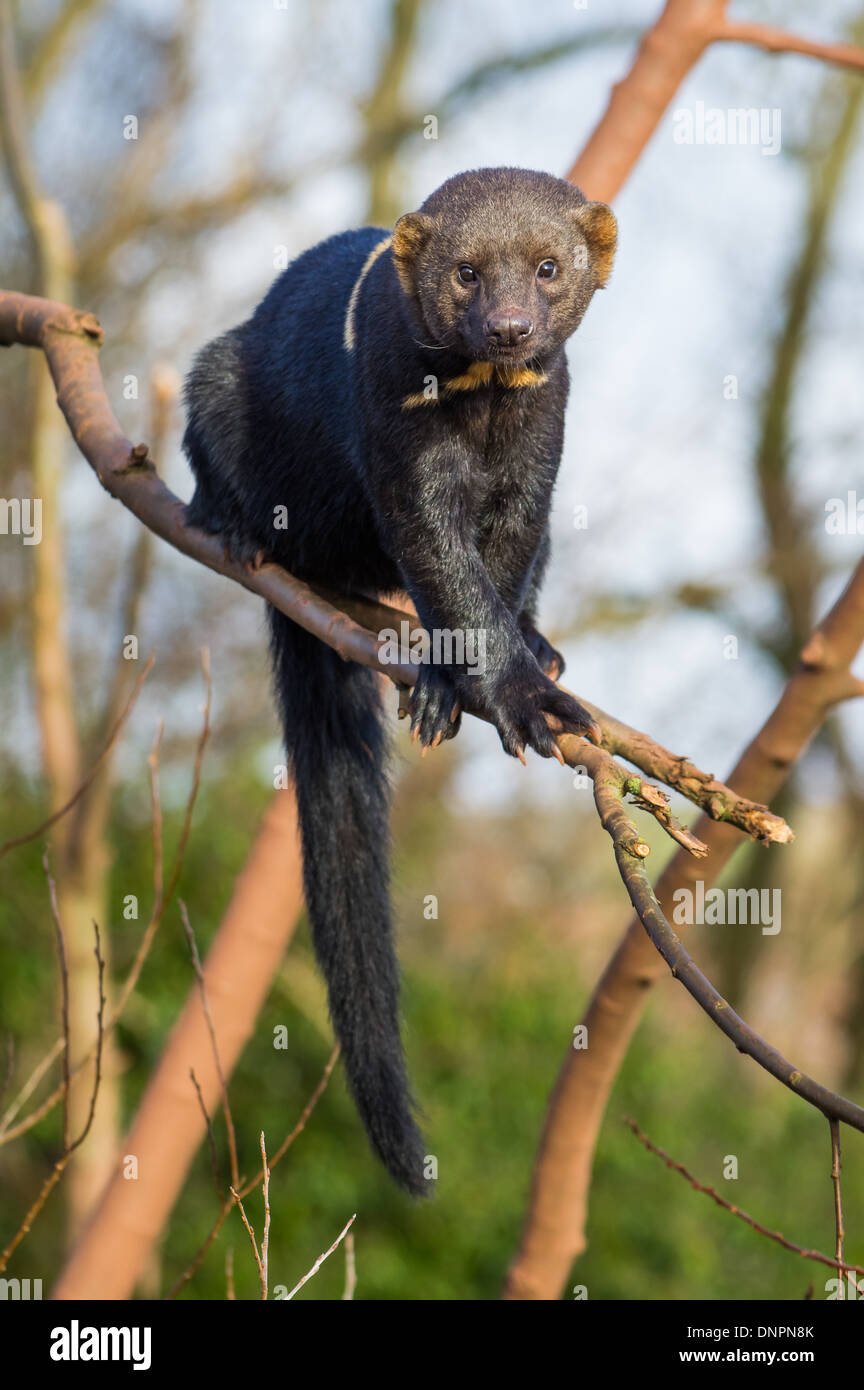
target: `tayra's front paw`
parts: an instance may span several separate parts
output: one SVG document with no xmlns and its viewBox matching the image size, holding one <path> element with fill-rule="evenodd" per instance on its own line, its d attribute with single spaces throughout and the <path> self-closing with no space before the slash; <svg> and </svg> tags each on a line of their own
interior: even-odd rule
<svg viewBox="0 0 864 1390">
<path fill-rule="evenodd" d="M 569 694 L 561 690 L 533 664 L 526 661 L 513 662 L 498 680 L 490 711 L 505 751 L 524 760 L 524 749 L 531 746 L 540 756 L 561 758 L 555 734 L 568 733 L 590 736 L 599 740 L 600 732 L 591 714 Z"/>
<path fill-rule="evenodd" d="M 519 625 L 524 641 L 537 661 L 542 671 L 553 681 L 560 679 L 565 669 L 565 662 L 562 654 L 554 648 L 545 636 L 541 633 L 528 620 L 521 620 Z"/>
<path fill-rule="evenodd" d="M 434 747 L 457 734 L 461 723 L 461 708 L 453 682 L 437 668 L 432 666 L 419 666 L 417 681 L 413 687 L 408 705 L 411 722 L 411 737 L 413 741 L 419 741 L 423 748 Z"/>
</svg>

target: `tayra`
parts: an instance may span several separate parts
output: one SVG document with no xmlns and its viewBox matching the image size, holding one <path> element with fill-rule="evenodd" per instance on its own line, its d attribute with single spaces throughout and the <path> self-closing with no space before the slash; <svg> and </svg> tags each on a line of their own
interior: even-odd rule
<svg viewBox="0 0 864 1390">
<path fill-rule="evenodd" d="M 568 375 L 563 346 L 610 273 L 617 227 L 611 209 L 546 173 L 496 167 L 453 176 L 389 233 L 373 227 L 339 234 L 303 254 L 281 274 L 250 319 L 203 348 L 188 377 L 185 447 L 197 484 L 187 521 L 223 537 L 232 554 L 249 560 L 261 552 L 298 576 L 346 595 L 408 593 L 426 630 L 483 634 L 486 670 L 456 664 L 420 665 L 410 709 L 413 735 L 427 746 L 454 735 L 464 705 L 492 720 L 508 753 L 521 756 L 526 745 L 545 757 L 557 752 L 547 715 L 558 729 L 584 733 L 592 724 L 586 711 L 553 683 L 564 662 L 535 627 L 535 609 L 548 551 L 548 512 L 560 459 Z M 277 611 L 269 609 L 275 682 L 299 809 L 306 898 L 316 953 L 327 982 L 330 1008 L 355 1102 L 376 1153 L 400 1185 L 415 1195 L 426 1190 L 423 1141 L 414 1120 L 400 1041 L 398 983 L 388 892 L 388 788 L 379 683 L 371 671 L 350 663 Z"/>
</svg>

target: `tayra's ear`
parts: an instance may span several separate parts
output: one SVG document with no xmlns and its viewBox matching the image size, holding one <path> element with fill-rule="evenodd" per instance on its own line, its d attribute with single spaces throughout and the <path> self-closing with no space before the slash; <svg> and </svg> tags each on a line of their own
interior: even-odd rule
<svg viewBox="0 0 864 1390">
<path fill-rule="evenodd" d="M 393 233 L 393 255 L 395 264 L 402 286 L 406 293 L 411 294 L 415 293 L 415 278 L 414 273 L 417 260 L 428 240 L 432 230 L 432 219 L 421 212 L 407 213 L 396 221 Z"/>
<path fill-rule="evenodd" d="M 591 262 L 599 287 L 605 286 L 610 275 L 617 243 L 617 222 L 612 210 L 605 203 L 588 201 L 581 204 L 576 211 L 576 219 L 588 245 Z"/>
</svg>

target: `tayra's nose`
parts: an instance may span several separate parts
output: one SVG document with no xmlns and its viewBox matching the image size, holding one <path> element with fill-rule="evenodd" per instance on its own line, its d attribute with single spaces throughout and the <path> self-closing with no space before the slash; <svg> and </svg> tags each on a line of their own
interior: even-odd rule
<svg viewBox="0 0 864 1390">
<path fill-rule="evenodd" d="M 487 341 L 498 346 L 510 346 L 517 345 L 533 333 L 534 325 L 525 313 L 517 309 L 505 309 L 491 314 L 487 320 L 485 326 Z"/>
</svg>

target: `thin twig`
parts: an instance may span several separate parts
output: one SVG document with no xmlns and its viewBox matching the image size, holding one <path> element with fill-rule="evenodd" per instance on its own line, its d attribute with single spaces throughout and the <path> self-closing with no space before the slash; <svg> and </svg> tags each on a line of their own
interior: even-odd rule
<svg viewBox="0 0 864 1390">
<path fill-rule="evenodd" d="M 29 1232 L 35 1219 L 62 1175 L 70 1156 L 67 1151 L 58 1159 L 45 1179 L 38 1195 L 27 1212 L 17 1231 L 0 1256 L 0 1275 L 4 1272 L 12 1255 Z"/>
<path fill-rule="evenodd" d="M 838 1258 L 833 1258 L 813 1249 L 803 1247 L 787 1239 L 782 1233 L 766 1228 L 745 1212 L 719 1195 L 714 1188 L 700 1183 L 682 1164 L 673 1159 L 642 1132 L 634 1120 L 627 1118 L 625 1123 L 642 1145 L 650 1152 L 662 1159 L 667 1167 L 677 1172 L 688 1181 L 695 1190 L 708 1196 L 719 1206 L 743 1221 L 759 1234 L 772 1240 L 801 1257 L 813 1260 L 841 1270 L 851 1270 L 864 1276 L 864 1267 L 844 1263 Z"/>
<path fill-rule="evenodd" d="M 204 757 L 210 733 L 210 716 L 212 696 L 209 662 L 202 651 L 202 667 L 205 679 L 205 702 L 202 709 L 203 719 L 196 750 L 190 787 L 185 805 L 183 822 L 175 851 L 167 888 L 161 901 L 156 903 L 127 977 L 121 989 L 111 1017 L 112 1025 L 120 1015 L 136 986 L 154 938 L 164 915 L 171 903 L 182 872 L 201 781 Z"/>
<path fill-rule="evenodd" d="M 11 1083 L 15 1065 L 15 1043 L 14 1034 L 7 1034 L 6 1044 L 7 1061 L 2 1083 L 0 1083 L 0 1101 L 1 1103 Z"/>
<path fill-rule="evenodd" d="M 264 1288 L 264 1278 L 262 1260 L 254 1230 L 246 1215 L 242 1200 L 238 1193 L 233 1186 L 229 1189 L 232 1198 L 239 1210 L 244 1225 L 249 1236 L 254 1258 L 262 1286 Z"/>
<path fill-rule="evenodd" d="M 202 709 L 202 726 L 198 741 L 193 767 L 192 783 L 186 805 L 183 823 L 179 837 L 165 898 L 166 906 L 170 905 L 180 877 L 191 830 L 193 814 L 200 786 L 205 753 L 211 729 L 210 722 L 212 702 L 212 684 L 209 649 L 205 646 L 201 650 L 201 665 L 205 688 L 205 699 Z"/>
<path fill-rule="evenodd" d="M 223 1188 L 219 1170 L 215 1139 L 211 1121 L 200 1086 L 198 1082 L 193 1068 L 190 1068 L 190 1077 L 196 1092 L 199 1104 L 205 1123 L 211 1160 L 211 1166 L 218 1200 L 222 1203 L 223 1195 Z"/>
<path fill-rule="evenodd" d="M 786 822 L 766 806 L 748 799 L 697 766 L 688 758 L 675 753 L 579 695 L 579 700 L 597 721 L 603 732 L 602 747 L 608 753 L 632 763 L 648 776 L 670 787 L 698 807 L 713 820 L 734 825 L 746 835 L 765 844 L 791 842 L 795 837 Z M 641 808 L 650 811 L 660 820 L 656 806 L 663 807 L 657 796 L 659 788 L 651 788 L 653 806 Z M 635 800 L 643 796 L 645 784 L 636 785 L 629 791 Z M 692 852 L 695 844 L 679 841 Z M 664 826 L 673 838 L 677 838 L 670 827 Z M 702 844 L 688 831 L 697 847 Z M 561 740 L 561 746 L 566 752 L 567 745 Z"/>
<path fill-rule="evenodd" d="M 260 1146 L 262 1158 L 264 1212 L 264 1227 L 261 1248 L 261 1299 L 266 1302 L 268 1298 L 268 1285 L 269 1270 L 268 1266 L 271 1213 L 269 1195 L 270 1169 L 267 1159 L 264 1131 L 260 1136 Z"/>
<path fill-rule="evenodd" d="M 106 742 L 87 775 L 67 802 L 35 828 L 0 845 L 0 859 L 11 850 L 40 836 L 72 809 L 88 789 L 97 775 L 101 766 L 111 750 L 134 708 L 143 685 L 154 663 L 154 658 L 151 653 L 141 672 L 122 712 L 111 729 Z"/>
<path fill-rule="evenodd" d="M 175 1298 L 183 1287 L 189 1281 L 200 1266 L 208 1251 L 217 1238 L 234 1204 L 233 1199 L 224 1201 L 217 1218 L 207 1236 L 189 1264 L 165 1296 L 166 1300 L 171 1300 Z"/>
<path fill-rule="evenodd" d="M 304 1109 L 297 1123 L 284 1140 L 270 1161 L 270 1170 L 274 1169 L 305 1128 L 307 1122 L 325 1089 L 340 1054 L 340 1044 L 335 1044 L 319 1081 Z M 263 1179 L 263 1171 L 259 1171 L 251 1180 L 240 1189 L 241 1195 L 245 1197 Z"/>
<path fill-rule="evenodd" d="M 835 1217 L 835 1259 L 842 1272 L 847 1267 L 843 1265 L 844 1242 L 845 1234 L 842 1204 L 840 1138 L 839 1121 L 832 1117 L 829 1121 L 832 1155 L 831 1175 L 833 1184 Z M 841 1281 L 839 1292 L 839 1298 L 845 1297 Z"/>
<path fill-rule="evenodd" d="M 269 1164 L 271 1171 L 302 1131 L 326 1087 L 339 1054 L 338 1043 L 334 1048 L 317 1085 L 305 1107 L 299 1120 Z M 190 1263 L 166 1295 L 166 1299 L 173 1299 L 199 1268 L 207 1252 L 217 1238 L 233 1205 L 233 1199 L 225 1199 L 210 1231 Z M 240 1190 L 240 1197 L 246 1197 L 263 1177 L 262 1170 Z"/>
<path fill-rule="evenodd" d="M 151 818 L 152 828 L 154 900 L 153 917 L 158 918 L 163 913 L 164 895 L 164 868 L 163 823 L 160 786 L 160 752 L 164 729 L 164 721 L 160 720 L 148 760 L 148 764 L 151 798 Z"/>
<path fill-rule="evenodd" d="M 104 1009 L 106 1001 L 104 987 L 105 962 L 101 950 L 101 940 L 98 924 L 93 920 L 95 939 L 94 954 L 96 959 L 98 988 L 97 1026 L 95 1052 L 94 1077 L 87 1119 L 79 1135 L 71 1144 L 70 1153 L 81 1146 L 89 1133 L 93 1123 L 98 1095 L 100 1087 L 105 1033 Z M 68 1044 L 66 1050 L 68 1056 Z"/>
<path fill-rule="evenodd" d="M 204 975 L 194 935 L 188 915 L 185 903 L 180 899 L 179 906 L 182 923 L 189 947 L 196 979 L 198 983 L 203 1013 L 210 1038 L 213 1057 L 219 1083 L 228 1140 L 230 1165 L 233 1189 L 240 1187 L 239 1166 L 235 1131 L 230 1106 L 227 1084 L 221 1062 L 215 1028 L 208 1000 Z"/>
<path fill-rule="evenodd" d="M 353 1301 L 357 1282 L 355 1256 L 355 1242 L 353 1232 L 349 1232 L 345 1237 L 345 1283 L 341 1301 Z"/>
<path fill-rule="evenodd" d="M 316 1273 L 323 1263 L 338 1247 L 347 1234 L 356 1219 L 356 1212 L 349 1220 L 339 1235 L 330 1247 L 318 1257 L 314 1264 L 286 1296 L 286 1301 L 292 1299 L 302 1286 Z"/>
<path fill-rule="evenodd" d="M 61 992 L 61 1022 L 63 1042 L 63 1077 L 62 1082 L 63 1110 L 62 1133 L 63 1137 L 62 1152 L 67 1154 L 70 1144 L 70 1102 L 71 1084 L 70 1051 L 69 984 L 68 961 L 63 928 L 60 916 L 56 884 L 51 874 L 46 850 L 43 854 L 42 862 L 47 884 L 57 947 Z"/>
<path fill-rule="evenodd" d="M 0 1256 L 0 1275 L 4 1272 L 12 1255 L 30 1230 L 36 1217 L 44 1206 L 50 1193 L 58 1183 L 72 1155 L 83 1143 L 91 1128 L 101 1081 L 102 1046 L 104 1034 L 104 962 L 101 952 L 98 925 L 93 922 L 96 938 L 95 952 L 97 963 L 99 987 L 99 1002 L 97 1014 L 97 1032 L 96 1063 L 88 1117 L 78 1137 L 69 1144 L 68 1139 L 68 1076 L 64 1078 L 64 1149 L 44 1181 L 39 1193 L 29 1209 L 17 1231 Z M 68 1002 L 64 1002 L 64 1027 L 68 1029 Z M 56 917 L 58 941 L 62 941 L 62 930 Z M 65 966 L 65 945 L 62 954 L 61 977 Z M 64 990 L 64 998 L 68 990 L 68 980 Z"/>
</svg>

